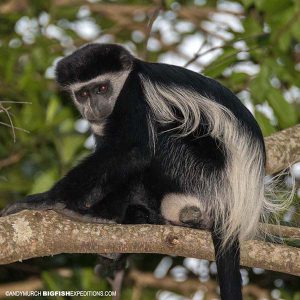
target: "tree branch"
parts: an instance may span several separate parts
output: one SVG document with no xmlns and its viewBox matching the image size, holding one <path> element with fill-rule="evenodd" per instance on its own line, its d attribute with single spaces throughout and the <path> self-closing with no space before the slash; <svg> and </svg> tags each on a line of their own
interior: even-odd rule
<svg viewBox="0 0 300 300">
<path fill-rule="evenodd" d="M 213 246 L 210 233 L 205 231 L 182 227 L 162 225 L 131 225 L 109 224 L 97 224 L 85 223 L 71 220 L 53 211 L 24 211 L 7 217 L 0 218 L 0 264 L 6 264 L 35 257 L 47 256 L 62 253 L 156 253 L 209 259 L 214 260 Z M 256 267 L 283 272 L 300 276 L 300 249 L 296 248 L 253 240 L 244 243 L 241 248 L 241 264 L 245 266 Z"/>
<path fill-rule="evenodd" d="M 37 212 L 33 211 L 24 211 L 17 214 L 0 218 L 0 264 L 6 264 L 25 259 L 62 253 L 157 253 L 202 258 L 214 260 L 214 253 L 210 232 L 182 227 L 171 226 L 147 225 L 92 224 L 74 221 L 52 211 Z M 256 267 L 283 272 L 300 276 L 300 249 L 282 245 L 253 240 L 245 242 L 241 247 L 241 264 L 245 266 Z M 300 160 L 300 124 L 266 138 L 268 162 L 267 169 L 269 173 L 274 173 L 286 167 L 292 163 Z M 299 229 L 287 227 L 274 227 L 270 228 L 273 233 L 283 232 L 287 236 L 299 237 Z"/>
<path fill-rule="evenodd" d="M 282 226 L 270 224 L 261 223 L 260 225 L 262 230 L 262 232 L 267 232 L 268 234 L 280 237 L 287 238 L 291 240 L 300 240 L 300 228 L 293 227 L 287 226 Z"/>
<path fill-rule="evenodd" d="M 295 126 L 281 131 L 274 134 L 270 136 L 265 139 L 267 154 L 267 162 L 266 171 L 269 175 L 280 171 L 291 166 L 294 163 L 300 161 L 300 124 Z"/>
</svg>

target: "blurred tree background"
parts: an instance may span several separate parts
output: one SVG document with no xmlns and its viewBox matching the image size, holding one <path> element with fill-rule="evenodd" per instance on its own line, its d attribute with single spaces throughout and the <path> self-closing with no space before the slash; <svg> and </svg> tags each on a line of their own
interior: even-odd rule
<svg viewBox="0 0 300 300">
<path fill-rule="evenodd" d="M 217 0 L 157 1 L 37 0 L 1 0 L 0 5 L 0 207 L 31 193 L 42 192 L 48 188 L 93 148 L 93 141 L 88 125 L 74 108 L 69 98 L 57 88 L 54 79 L 54 66 L 60 58 L 87 42 L 114 42 L 122 44 L 143 59 L 181 65 L 216 79 L 235 92 L 255 116 L 266 136 L 300 122 L 300 2 L 296 0 L 250 0 L 228 1 Z M 216 264 L 196 259 L 168 257 L 157 255 L 137 255 L 130 264 L 147 275 L 157 277 L 162 285 L 149 286 L 141 290 L 142 284 L 128 270 L 121 299 L 216 299 L 216 294 L 207 287 L 215 281 Z M 107 280 L 95 278 L 93 271 L 96 259 L 93 255 L 59 255 L 51 258 L 41 258 L 0 267 L 0 293 L 2 284 L 27 280 L 39 280 L 38 288 L 53 290 L 110 290 Z M 254 269 L 242 269 L 243 283 L 249 287 L 246 299 L 300 299 L 300 279 L 294 276 Z M 162 286 L 166 275 L 181 283 L 186 280 L 200 280 L 206 287 L 196 293 L 191 289 L 180 289 L 179 285 L 172 288 Z M 283 222 L 299 226 L 299 197 L 283 217 Z M 294 175 L 299 177 L 300 165 L 296 164 L 291 168 Z M 284 180 L 288 186 L 292 179 L 288 176 Z"/>
</svg>

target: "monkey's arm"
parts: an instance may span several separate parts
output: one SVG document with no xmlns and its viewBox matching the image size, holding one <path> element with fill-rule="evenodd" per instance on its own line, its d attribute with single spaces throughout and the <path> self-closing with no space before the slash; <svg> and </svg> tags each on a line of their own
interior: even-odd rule
<svg viewBox="0 0 300 300">
<path fill-rule="evenodd" d="M 22 210 L 27 209 L 41 210 L 52 209 L 60 211 L 64 208 L 83 213 L 93 204 L 99 201 L 107 194 L 115 188 L 126 181 L 131 175 L 141 171 L 146 167 L 150 160 L 146 150 L 140 147 L 133 147 L 124 153 L 107 147 L 98 150 L 74 168 L 64 177 L 60 180 L 47 192 L 28 196 L 24 199 L 13 204 L 4 209 L 1 213 L 2 216 L 15 213 Z"/>
</svg>

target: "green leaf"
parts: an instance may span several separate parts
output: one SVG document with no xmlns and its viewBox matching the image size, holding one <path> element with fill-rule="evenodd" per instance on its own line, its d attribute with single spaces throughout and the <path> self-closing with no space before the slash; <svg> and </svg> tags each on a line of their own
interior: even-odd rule
<svg viewBox="0 0 300 300">
<path fill-rule="evenodd" d="M 300 29 L 300 18 L 298 18 L 296 22 L 292 25 L 291 30 L 292 35 L 293 33 L 293 37 L 297 39 L 299 43 L 300 39 L 300 32 L 299 27 Z"/>
<path fill-rule="evenodd" d="M 264 102 L 269 90 L 271 87 L 269 80 L 270 75 L 270 71 L 268 67 L 266 65 L 262 65 L 261 68 L 260 73 L 252 80 L 250 84 L 250 88 L 251 96 L 254 101 L 254 104 L 259 104 Z"/>
<path fill-rule="evenodd" d="M 55 144 L 61 160 L 63 164 L 67 164 L 72 161 L 73 161 L 77 152 L 79 148 L 81 148 L 83 144 L 86 137 L 78 134 L 74 134 L 72 135 L 68 135 L 57 140 Z"/>
<path fill-rule="evenodd" d="M 226 68 L 230 66 L 237 61 L 237 55 L 238 51 L 236 49 L 232 48 L 226 48 L 223 53 L 219 56 L 203 71 L 205 75 L 216 78 L 217 77 L 223 73 Z"/>
<path fill-rule="evenodd" d="M 57 291 L 61 290 L 64 285 L 61 279 L 54 275 L 50 272 L 43 272 L 42 275 L 43 280 L 45 283 L 49 291 Z M 55 299 L 58 300 L 63 300 L 65 299 L 61 296 L 55 296 Z"/>
<path fill-rule="evenodd" d="M 47 108 L 46 115 L 46 123 L 49 124 L 52 122 L 57 112 L 60 105 L 59 101 L 57 97 L 53 96 L 54 97 L 51 97 Z"/>
<path fill-rule="evenodd" d="M 80 273 L 81 282 L 81 286 L 83 290 L 89 290 L 93 289 L 93 283 L 95 280 L 95 273 L 93 269 L 89 268 L 83 268 Z"/>
<path fill-rule="evenodd" d="M 261 33 L 263 33 L 263 28 L 261 24 L 254 18 L 251 16 L 248 17 L 244 19 L 243 24 L 245 32 L 247 32 L 247 36 L 255 35 Z"/>
<path fill-rule="evenodd" d="M 49 189 L 50 189 L 57 179 L 58 176 L 58 172 L 57 168 L 53 168 L 49 170 L 40 174 L 36 179 L 31 189 L 30 194 L 33 194 L 43 192 Z"/>
<path fill-rule="evenodd" d="M 259 124 L 264 136 L 268 136 L 275 132 L 276 132 L 276 130 L 271 124 L 269 119 L 261 112 L 256 109 L 255 110 L 255 117 L 257 121 Z"/>
<path fill-rule="evenodd" d="M 267 0 L 255 0 L 255 3 L 258 9 L 267 13 L 271 13 L 271 14 L 275 13 L 279 13 L 283 11 L 285 9 L 293 4 L 294 3 L 290 0 L 271 0 L 273 1 Z"/>
<path fill-rule="evenodd" d="M 286 51 L 291 47 L 291 41 L 292 37 L 291 32 L 285 32 L 281 34 L 278 40 L 278 45 L 279 49 L 285 52 Z"/>
<path fill-rule="evenodd" d="M 296 124 L 297 122 L 297 116 L 292 104 L 288 103 L 284 98 L 280 91 L 274 88 L 271 88 L 268 92 L 267 98 L 270 105 L 273 109 L 278 121 L 281 128 L 285 128 Z"/>
<path fill-rule="evenodd" d="M 255 0 L 242 0 L 243 5 L 244 3 L 245 8 L 249 8 L 253 3 L 254 5 Z"/>
<path fill-rule="evenodd" d="M 224 85 L 232 90 L 236 93 L 239 92 L 244 89 L 249 79 L 249 75 L 245 73 L 239 72 L 234 72 L 224 80 Z"/>
</svg>

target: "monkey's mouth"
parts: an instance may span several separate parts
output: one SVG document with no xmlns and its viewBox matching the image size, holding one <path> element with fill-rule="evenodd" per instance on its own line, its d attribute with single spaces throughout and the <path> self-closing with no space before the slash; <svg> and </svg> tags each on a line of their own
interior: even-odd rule
<svg viewBox="0 0 300 300">
<path fill-rule="evenodd" d="M 100 120 L 92 119 L 87 119 L 88 122 L 92 124 L 95 124 L 100 122 Z"/>
<path fill-rule="evenodd" d="M 104 124 L 106 121 L 106 117 L 99 117 L 99 119 L 87 119 L 88 123 L 89 121 L 90 126 L 98 126 Z"/>
<path fill-rule="evenodd" d="M 104 122 L 110 114 L 111 112 L 110 110 L 104 109 L 100 110 L 96 109 L 94 111 L 88 107 L 85 107 L 81 112 L 82 116 L 91 124 L 98 124 Z"/>
</svg>

